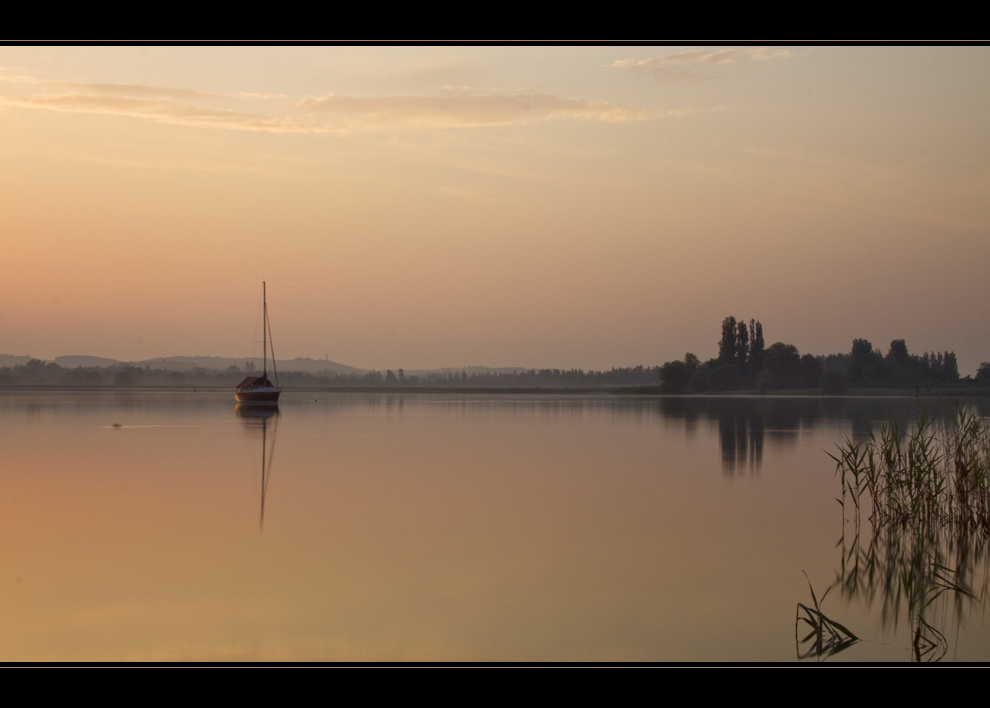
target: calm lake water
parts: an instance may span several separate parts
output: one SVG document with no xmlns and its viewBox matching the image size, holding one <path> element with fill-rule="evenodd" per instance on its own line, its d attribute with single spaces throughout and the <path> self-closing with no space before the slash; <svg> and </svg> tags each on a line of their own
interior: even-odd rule
<svg viewBox="0 0 990 708">
<path fill-rule="evenodd" d="M 834 584 L 820 610 L 863 639 L 827 660 L 990 660 L 990 627 L 982 606 L 954 592 L 945 592 L 926 614 L 934 651 L 916 643 L 918 625 L 897 577 L 910 558 L 938 558 L 979 596 L 987 582 L 986 546 L 978 539 L 952 538 L 932 545 L 903 533 L 871 538 L 867 524 L 844 523 L 834 462 L 826 454 L 847 436 L 860 440 L 879 419 L 951 413 L 951 404 L 933 399 L 686 398 L 544 395 L 285 394 L 277 417 L 235 408 L 232 393 L 116 392 L 16 392 L 0 395 L 3 459 L 0 504 L 0 660 L 451 660 L 786 661 L 823 659 L 795 628 L 798 603 L 812 606 L 809 579 L 819 597 Z"/>
</svg>

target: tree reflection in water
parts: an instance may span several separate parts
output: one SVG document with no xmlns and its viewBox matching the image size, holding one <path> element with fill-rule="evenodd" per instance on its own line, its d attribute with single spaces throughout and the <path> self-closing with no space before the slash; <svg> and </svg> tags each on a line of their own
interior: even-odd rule
<svg viewBox="0 0 990 708">
<path fill-rule="evenodd" d="M 725 475 L 733 475 L 738 471 L 748 470 L 751 475 L 758 472 L 762 464 L 765 429 L 765 421 L 760 408 L 750 405 L 742 405 L 732 402 L 737 405 L 727 405 L 719 411 L 719 434 L 722 457 L 722 468 Z"/>
<path fill-rule="evenodd" d="M 943 420 L 952 416 L 953 404 L 948 400 L 884 397 L 756 396 L 667 396 L 658 398 L 663 418 L 682 420 L 689 434 L 700 419 L 718 423 L 723 473 L 729 477 L 745 471 L 754 474 L 761 469 L 765 443 L 779 448 L 796 444 L 800 431 L 831 422 L 838 426 L 852 425 L 850 439 L 857 441 L 866 440 L 877 420 L 892 419 L 905 423 L 925 410 L 934 421 Z"/>
</svg>

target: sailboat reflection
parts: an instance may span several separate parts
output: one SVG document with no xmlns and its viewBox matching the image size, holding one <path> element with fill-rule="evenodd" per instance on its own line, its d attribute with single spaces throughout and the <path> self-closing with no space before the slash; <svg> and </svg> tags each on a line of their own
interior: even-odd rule
<svg viewBox="0 0 990 708">
<path fill-rule="evenodd" d="M 264 407 L 248 404 L 236 404 L 235 409 L 237 416 L 243 419 L 250 429 L 260 427 L 262 439 L 261 474 L 261 494 L 259 528 L 263 529 L 267 488 L 272 472 L 272 462 L 274 455 L 278 423 L 278 418 L 280 414 L 278 407 Z M 269 451 L 267 444 L 267 431 L 269 419 L 274 419 L 272 423 L 272 444 Z"/>
</svg>

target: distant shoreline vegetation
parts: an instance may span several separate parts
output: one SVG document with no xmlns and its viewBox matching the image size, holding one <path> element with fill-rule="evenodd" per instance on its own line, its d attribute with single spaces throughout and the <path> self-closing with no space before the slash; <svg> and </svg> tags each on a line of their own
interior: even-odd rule
<svg viewBox="0 0 990 708">
<path fill-rule="evenodd" d="M 683 360 L 666 362 L 660 368 L 659 392 L 669 394 L 751 391 L 761 394 L 778 391 L 820 393 L 830 395 L 872 391 L 932 394 L 933 390 L 963 393 L 990 388 L 990 362 L 982 362 L 975 377 L 960 378 L 955 353 L 950 351 L 925 353 L 920 356 L 910 354 L 903 339 L 892 341 L 886 355 L 865 339 L 854 339 L 850 353 L 824 355 L 800 354 L 795 345 L 778 342 L 765 347 L 762 323 L 751 319 L 749 324 L 727 316 L 723 321 L 718 357 L 702 362 L 693 353 L 687 353 Z"/>
<path fill-rule="evenodd" d="M 748 324 L 731 316 L 723 319 L 718 357 L 704 362 L 690 352 L 681 360 L 669 361 L 660 366 L 642 366 L 585 371 L 580 369 L 490 369 L 474 366 L 459 370 L 442 369 L 407 375 L 404 370 L 365 371 L 322 360 L 298 359 L 280 363 L 279 382 L 287 390 L 340 390 L 521 392 L 534 391 L 609 392 L 623 394 L 704 394 L 893 395 L 990 395 L 990 361 L 981 364 L 975 377 L 960 378 L 955 353 L 948 351 L 910 355 L 904 339 L 892 341 L 886 355 L 865 339 L 854 339 L 850 353 L 824 355 L 800 354 L 795 345 L 778 342 L 765 347 L 762 323 L 751 319 Z M 0 362 L 21 359 L 12 366 L 0 366 L 0 388 L 177 388 L 232 389 L 247 375 L 258 372 L 253 360 L 223 368 L 195 364 L 230 363 L 219 357 L 178 357 L 150 360 L 143 366 L 90 357 L 60 357 L 58 361 L 92 365 L 65 366 L 55 362 L 1 355 Z M 291 370 L 292 365 L 305 366 L 309 371 Z M 324 364 L 329 368 L 320 372 L 312 370 Z"/>
<path fill-rule="evenodd" d="M 602 371 L 535 369 L 508 371 L 442 371 L 406 376 L 404 369 L 355 373 L 279 371 L 279 379 L 283 389 L 333 389 L 433 391 L 455 389 L 504 390 L 510 391 L 543 389 L 612 391 L 618 388 L 656 385 L 661 367 L 636 366 Z M 24 364 L 0 368 L 0 387 L 105 388 L 187 388 L 232 389 L 248 374 L 256 373 L 257 369 L 248 361 L 243 367 L 231 366 L 221 371 L 198 367 L 182 371 L 121 364 L 105 367 L 91 366 L 65 367 L 55 363 L 33 359 Z"/>
</svg>

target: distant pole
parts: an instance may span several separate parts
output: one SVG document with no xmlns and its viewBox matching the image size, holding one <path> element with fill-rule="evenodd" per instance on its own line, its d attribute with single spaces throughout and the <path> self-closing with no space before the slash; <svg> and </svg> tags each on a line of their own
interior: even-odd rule
<svg viewBox="0 0 990 708">
<path fill-rule="evenodd" d="M 267 316 L 266 293 L 266 284 L 263 280 L 263 377 L 266 377 L 267 369 L 267 345 L 266 328 Z"/>
</svg>

